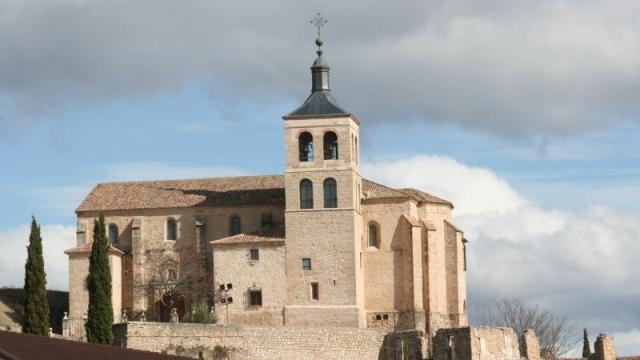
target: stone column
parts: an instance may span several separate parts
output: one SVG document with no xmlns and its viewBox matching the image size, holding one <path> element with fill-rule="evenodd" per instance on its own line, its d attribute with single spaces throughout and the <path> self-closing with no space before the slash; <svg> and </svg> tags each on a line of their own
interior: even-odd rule
<svg viewBox="0 0 640 360">
<path fill-rule="evenodd" d="M 524 332 L 523 338 L 522 336 L 520 347 L 521 345 L 521 355 L 525 357 L 528 360 L 541 360 L 540 353 L 540 348 L 538 339 L 534 331 L 529 329 Z"/>
</svg>

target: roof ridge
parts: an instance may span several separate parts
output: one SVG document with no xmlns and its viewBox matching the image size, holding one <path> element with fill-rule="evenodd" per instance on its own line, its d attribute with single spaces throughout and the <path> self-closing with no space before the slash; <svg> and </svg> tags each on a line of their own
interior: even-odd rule
<svg viewBox="0 0 640 360">
<path fill-rule="evenodd" d="M 249 178 L 253 178 L 284 177 L 284 174 L 266 174 L 262 175 L 246 175 L 228 176 L 206 177 L 187 178 L 167 179 L 143 180 L 132 180 L 110 181 L 97 183 L 96 186 L 101 185 L 107 185 L 130 184 L 153 184 L 170 182 L 193 181 L 204 181 L 218 179 L 228 179 Z"/>
</svg>

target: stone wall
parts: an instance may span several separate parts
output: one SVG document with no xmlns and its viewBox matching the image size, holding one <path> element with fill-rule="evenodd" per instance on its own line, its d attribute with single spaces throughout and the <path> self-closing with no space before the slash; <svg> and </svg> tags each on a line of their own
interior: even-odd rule
<svg viewBox="0 0 640 360">
<path fill-rule="evenodd" d="M 433 341 L 433 358 L 437 360 L 520 360 L 520 355 L 518 339 L 514 330 L 509 328 L 485 327 L 463 327 L 465 328 L 445 329 L 438 330 L 436 336 Z"/>
<path fill-rule="evenodd" d="M 525 331 L 523 336 L 520 342 L 521 353 L 526 359 L 531 360 L 541 360 L 541 354 L 539 342 L 537 337 L 534 331 L 529 329 Z"/>
<path fill-rule="evenodd" d="M 616 354 L 613 341 L 613 337 L 609 335 L 605 334 L 600 334 L 597 338 L 594 345 L 594 353 L 591 360 L 616 360 Z"/>
<path fill-rule="evenodd" d="M 263 325 L 283 325 L 283 309 L 286 302 L 285 251 L 283 242 L 246 243 L 232 244 L 217 244 L 213 241 L 214 289 L 219 289 L 219 285 L 232 283 L 232 289 L 228 294 L 233 297 L 233 303 L 227 306 L 218 303 L 215 308 L 217 317 L 219 323 L 226 323 L 227 309 L 229 317 L 228 322 L 234 324 Z M 261 290 L 262 306 L 251 307 L 249 300 L 249 293 L 251 291 Z M 249 255 L 250 249 L 258 249 L 259 260 L 250 260 Z"/>
<path fill-rule="evenodd" d="M 221 358 L 234 360 L 245 359 L 318 359 L 355 360 L 378 359 L 383 360 L 422 359 L 422 332 L 410 331 L 388 333 L 382 330 L 349 328 L 263 327 L 255 326 L 188 324 L 142 323 L 114 324 L 115 345 L 135 349 L 184 355 L 196 358 L 201 354 L 206 359 L 215 359 L 216 354 Z"/>
</svg>

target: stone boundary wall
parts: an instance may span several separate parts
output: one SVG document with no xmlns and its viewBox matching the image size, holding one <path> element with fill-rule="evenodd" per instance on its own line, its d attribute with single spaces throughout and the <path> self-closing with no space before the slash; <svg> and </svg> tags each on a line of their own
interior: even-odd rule
<svg viewBox="0 0 640 360">
<path fill-rule="evenodd" d="M 200 354 L 205 359 L 229 359 L 233 360 L 274 359 L 291 360 L 295 359 L 358 360 L 375 359 L 380 360 L 421 359 L 427 354 L 423 354 L 423 334 L 418 331 L 389 332 L 379 329 L 373 329 L 329 327 L 279 327 L 203 324 L 181 324 L 129 322 L 113 326 L 115 345 L 128 348 L 182 355 L 197 358 Z"/>
</svg>

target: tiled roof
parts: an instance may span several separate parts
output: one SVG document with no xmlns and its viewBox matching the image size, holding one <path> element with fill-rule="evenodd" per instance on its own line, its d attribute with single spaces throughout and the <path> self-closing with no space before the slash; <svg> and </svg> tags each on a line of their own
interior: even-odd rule
<svg viewBox="0 0 640 360">
<path fill-rule="evenodd" d="M 410 196 L 397 190 L 375 182 L 367 179 L 363 179 L 363 191 L 365 200 L 371 199 L 394 198 L 410 198 Z"/>
<path fill-rule="evenodd" d="M 87 253 L 91 253 L 92 249 L 92 242 L 87 241 L 83 244 L 79 246 L 69 249 L 64 252 L 66 254 L 74 254 Z M 124 254 L 122 251 L 110 245 L 108 251 L 109 253 L 121 255 Z"/>
<path fill-rule="evenodd" d="M 44 336 L 30 335 L 12 332 L 0 331 L 0 359 L 15 360 L 40 360 L 44 359 L 53 360 L 108 360 L 112 359 L 125 360 L 169 360 L 190 359 L 185 357 L 167 355 L 151 352 L 121 348 L 113 346 L 93 344 L 84 342 L 58 339 Z"/>
<path fill-rule="evenodd" d="M 452 203 L 446 200 L 442 199 L 420 190 L 412 188 L 404 188 L 402 189 L 398 189 L 398 191 L 402 192 L 409 195 L 417 201 L 421 203 L 422 202 L 449 205 L 453 207 Z"/>
<path fill-rule="evenodd" d="M 278 228 L 263 229 L 247 234 L 244 233 L 216 240 L 210 242 L 212 246 L 235 244 L 256 243 L 283 243 L 285 240 L 284 231 L 282 227 L 276 227 Z"/>
<path fill-rule="evenodd" d="M 128 209 L 174 208 L 200 206 L 225 205 L 278 204 L 284 204 L 284 177 L 280 175 L 272 175 L 270 176 L 251 176 L 208 178 L 202 179 L 151 181 L 106 183 L 97 184 L 76 210 L 77 212 Z"/>
<path fill-rule="evenodd" d="M 247 176 L 176 180 L 119 182 L 109 183 L 102 183 L 95 186 L 76 210 L 77 212 L 115 210 L 164 208 L 176 208 L 202 206 L 246 205 L 269 204 L 284 205 L 284 175 L 266 175 L 264 176 Z M 412 198 L 419 202 L 442 203 L 452 205 L 447 201 L 414 189 L 397 190 L 363 178 L 363 192 L 366 199 L 399 198 Z"/>
</svg>

